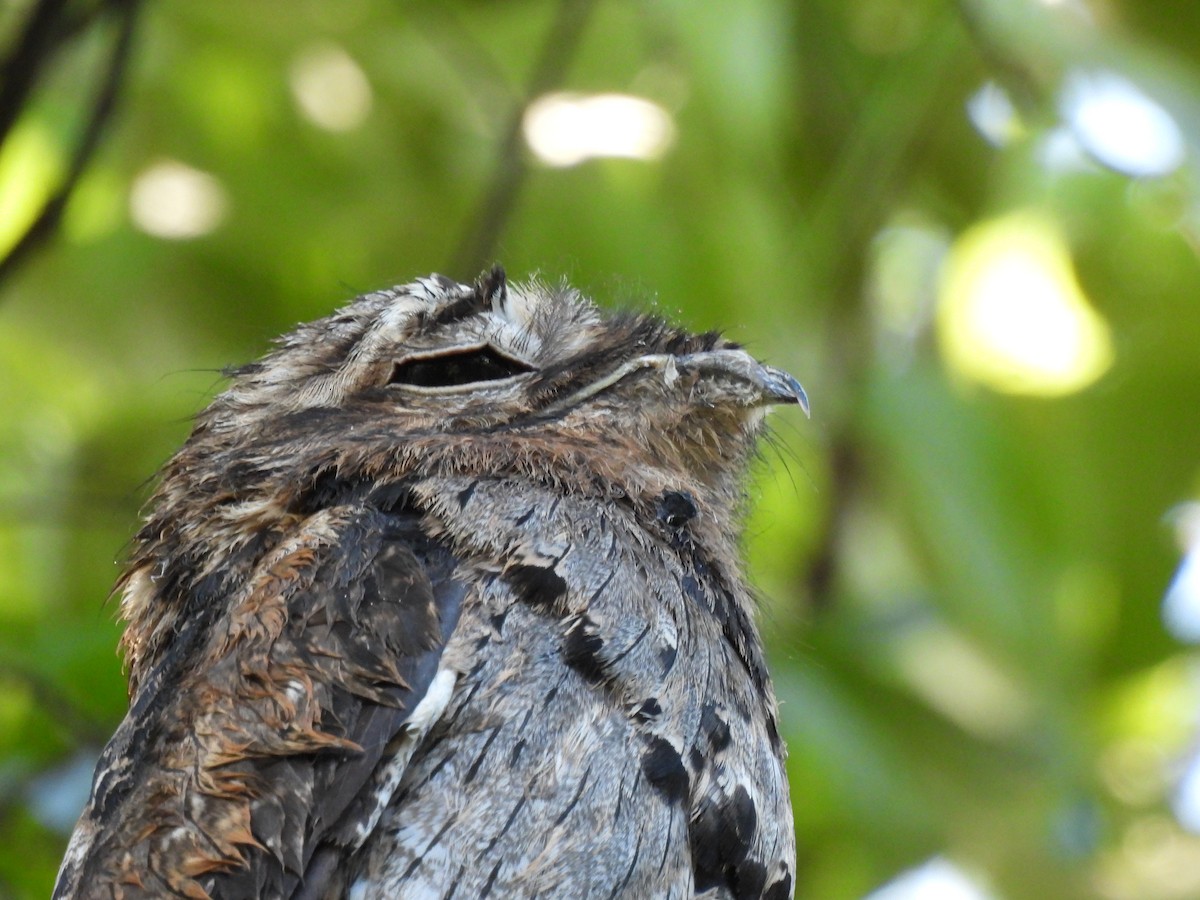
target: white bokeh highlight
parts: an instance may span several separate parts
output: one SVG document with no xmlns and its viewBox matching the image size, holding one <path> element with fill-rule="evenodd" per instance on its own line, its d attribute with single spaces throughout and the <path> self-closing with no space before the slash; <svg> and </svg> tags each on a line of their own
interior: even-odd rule
<svg viewBox="0 0 1200 900">
<path fill-rule="evenodd" d="M 994 147 L 1005 147 L 1022 134 L 1023 128 L 1015 106 L 1006 90 L 995 81 L 988 81 L 977 90 L 967 101 L 967 109 L 968 117 L 976 129 L 985 140 Z"/>
<path fill-rule="evenodd" d="M 1076 71 L 1067 78 L 1061 96 L 1061 113 L 1080 145 L 1100 163 L 1119 172 L 1138 177 L 1164 176 L 1179 168 L 1185 157 L 1185 141 L 1179 126 L 1169 112 L 1132 82 L 1115 72 L 1101 71 Z"/>
<path fill-rule="evenodd" d="M 538 159 L 551 166 L 569 167 L 594 158 L 620 158 L 650 160 L 660 158 L 674 141 L 675 129 L 671 115 L 662 107 L 646 99 L 622 94 L 583 95 L 567 93 L 551 93 L 538 98 L 529 105 L 523 120 L 523 131 L 527 144 Z"/>
<path fill-rule="evenodd" d="M 986 890 L 959 867 L 942 857 L 934 857 L 919 867 L 906 871 L 881 888 L 866 896 L 866 900 L 995 900 L 995 896 Z"/>
<path fill-rule="evenodd" d="M 1182 504 L 1174 509 L 1169 516 L 1176 533 L 1176 537 L 1183 555 L 1180 564 L 1164 597 L 1162 611 L 1164 624 L 1170 634 L 1181 642 L 1195 644 L 1200 642 L 1200 503 L 1191 502 Z"/>
<path fill-rule="evenodd" d="M 366 74 L 356 61 L 340 46 L 330 43 L 322 43 L 305 48 L 294 58 L 289 71 L 289 83 L 295 105 L 303 117 L 319 128 L 333 132 L 348 132 L 362 125 L 370 114 L 373 104 L 373 92 Z"/>
<path fill-rule="evenodd" d="M 216 229 L 225 216 L 228 206 L 227 195 L 219 180 L 212 175 L 175 160 L 161 160 L 143 169 L 134 179 L 129 193 L 129 212 L 134 225 L 148 234 L 170 240 L 182 240 L 200 237 Z"/>
</svg>

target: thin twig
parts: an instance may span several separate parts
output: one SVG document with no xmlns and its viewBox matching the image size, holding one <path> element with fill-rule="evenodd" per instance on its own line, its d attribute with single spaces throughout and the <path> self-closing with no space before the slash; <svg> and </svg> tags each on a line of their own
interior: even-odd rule
<svg viewBox="0 0 1200 900">
<path fill-rule="evenodd" d="M 0 284 L 37 248 L 50 237 L 56 229 L 73 191 L 98 146 L 114 111 L 131 52 L 136 18 L 141 0 L 114 0 L 111 7 L 118 10 L 119 19 L 118 30 L 104 79 L 96 95 L 90 115 L 76 147 L 67 172 L 57 189 L 46 201 L 37 216 L 0 262 Z"/>
<path fill-rule="evenodd" d="M 521 149 L 521 126 L 528 104 L 542 94 L 561 83 L 583 35 L 588 18 L 595 5 L 594 0 L 562 0 L 548 32 L 522 101 L 514 111 L 499 148 L 493 175 L 477 210 L 468 222 L 464 236 L 451 260 L 448 271 L 456 277 L 467 278 L 482 270 L 491 262 L 500 236 L 515 207 L 517 195 L 528 173 Z"/>
</svg>

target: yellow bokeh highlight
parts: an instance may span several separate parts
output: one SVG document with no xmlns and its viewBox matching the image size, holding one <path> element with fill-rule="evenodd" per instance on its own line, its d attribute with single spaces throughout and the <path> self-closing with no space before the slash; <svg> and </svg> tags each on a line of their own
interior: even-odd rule
<svg viewBox="0 0 1200 900">
<path fill-rule="evenodd" d="M 59 149 L 47 131 L 35 123 L 25 123 L 17 127 L 5 144 L 0 159 L 0 253 L 8 251 L 24 233 L 41 209 L 63 171 Z"/>
<path fill-rule="evenodd" d="M 952 246 L 943 267 L 940 284 L 937 323 L 940 346 L 947 364 L 959 373 L 996 390 L 1010 393 L 1055 396 L 1076 392 L 1096 381 L 1110 366 L 1114 357 L 1109 326 L 1090 304 L 1077 281 L 1068 248 L 1054 224 L 1035 213 L 1017 213 L 985 222 L 968 230 Z"/>
</svg>

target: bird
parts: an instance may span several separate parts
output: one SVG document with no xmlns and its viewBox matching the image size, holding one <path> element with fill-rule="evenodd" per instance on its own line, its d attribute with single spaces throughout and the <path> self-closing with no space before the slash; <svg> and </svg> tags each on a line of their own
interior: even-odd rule
<svg viewBox="0 0 1200 900">
<path fill-rule="evenodd" d="M 117 585 L 131 704 L 99 759 L 88 800 L 70 840 L 54 890 L 56 898 L 704 897 L 791 898 L 796 878 L 795 832 L 777 704 L 737 543 L 747 475 L 770 406 L 809 404 L 799 381 L 715 332 L 691 333 L 647 312 L 608 312 L 566 284 L 513 283 L 498 265 L 467 284 L 437 274 L 359 297 L 325 318 L 295 327 L 260 360 L 228 371 L 229 384 L 196 418 L 184 446 L 164 465 Z"/>
</svg>

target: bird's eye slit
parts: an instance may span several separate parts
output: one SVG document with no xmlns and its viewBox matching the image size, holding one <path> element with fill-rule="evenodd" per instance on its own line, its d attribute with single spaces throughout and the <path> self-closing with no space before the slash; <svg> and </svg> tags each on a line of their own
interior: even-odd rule
<svg viewBox="0 0 1200 900">
<path fill-rule="evenodd" d="M 486 346 L 397 362 L 393 366 L 388 383 L 430 388 L 462 386 L 474 383 L 509 379 L 534 370 L 528 365 L 503 355 L 490 346 Z"/>
</svg>

